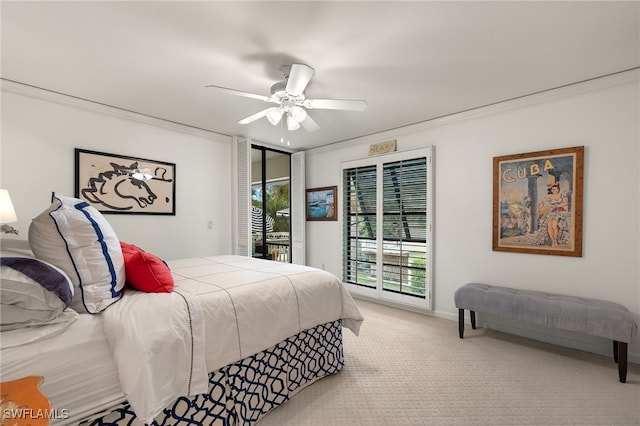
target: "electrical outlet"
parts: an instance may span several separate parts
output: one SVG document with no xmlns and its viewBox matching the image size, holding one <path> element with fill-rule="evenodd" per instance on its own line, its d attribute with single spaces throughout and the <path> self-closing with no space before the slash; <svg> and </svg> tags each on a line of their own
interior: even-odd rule
<svg viewBox="0 0 640 426">
<path fill-rule="evenodd" d="M 207 223 L 207 228 L 209 229 L 213 229 L 213 221 L 209 220 Z"/>
</svg>

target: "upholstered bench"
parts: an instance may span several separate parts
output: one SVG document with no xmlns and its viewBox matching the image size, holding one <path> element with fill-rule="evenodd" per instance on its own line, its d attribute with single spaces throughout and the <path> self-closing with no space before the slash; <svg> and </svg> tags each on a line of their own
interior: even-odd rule
<svg viewBox="0 0 640 426">
<path fill-rule="evenodd" d="M 459 311 L 459 337 L 464 338 L 464 311 L 469 309 L 472 328 L 476 328 L 476 312 L 492 314 L 502 317 L 539 324 L 564 330 L 579 332 L 612 340 L 614 360 L 618 365 L 620 383 L 625 383 L 627 372 L 627 357 L 628 343 L 632 343 L 637 331 L 637 325 L 629 311 L 623 306 L 616 303 L 593 299 L 535 291 L 530 291 L 473 283 L 469 283 L 457 289 L 454 295 L 455 304 Z"/>
</svg>

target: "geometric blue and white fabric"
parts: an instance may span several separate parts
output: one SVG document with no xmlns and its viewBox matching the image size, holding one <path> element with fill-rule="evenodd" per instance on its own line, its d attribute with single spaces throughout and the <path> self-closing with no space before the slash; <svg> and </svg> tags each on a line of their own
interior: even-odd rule
<svg viewBox="0 0 640 426">
<path fill-rule="evenodd" d="M 152 426 L 204 425 L 227 426 L 252 425 L 258 422 L 266 413 L 287 401 L 296 393 L 319 378 L 339 372 L 344 366 L 341 319 L 303 331 L 269 348 L 209 374 L 209 388 L 207 393 L 193 397 L 180 397 L 155 418 Z M 80 422 L 84 426 L 108 426 L 121 425 L 142 426 L 127 402 L 97 419 Z"/>
</svg>

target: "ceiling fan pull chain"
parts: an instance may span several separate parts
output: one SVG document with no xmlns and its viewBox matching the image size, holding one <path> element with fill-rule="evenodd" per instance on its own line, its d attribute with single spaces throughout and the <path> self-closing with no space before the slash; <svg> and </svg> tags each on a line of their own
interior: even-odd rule
<svg viewBox="0 0 640 426">
<path fill-rule="evenodd" d="M 283 145 L 284 143 L 284 117 L 280 120 L 281 134 L 281 139 L 280 141 Z"/>
</svg>

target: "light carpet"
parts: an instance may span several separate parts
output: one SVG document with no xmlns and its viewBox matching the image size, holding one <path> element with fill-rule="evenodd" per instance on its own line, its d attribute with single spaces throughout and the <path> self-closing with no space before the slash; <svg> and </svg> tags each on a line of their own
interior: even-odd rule
<svg viewBox="0 0 640 426">
<path fill-rule="evenodd" d="M 466 327 L 464 339 L 459 339 L 456 322 L 406 311 L 361 300 L 356 300 L 365 318 L 358 338 L 346 329 L 344 335 L 345 368 L 340 373 L 320 380 L 297 394 L 290 400 L 263 418 L 257 426 L 414 425 L 640 425 L 640 365 L 629 364 L 626 384 L 619 383 L 617 367 L 612 358 L 554 345 L 491 330 Z"/>
</svg>

